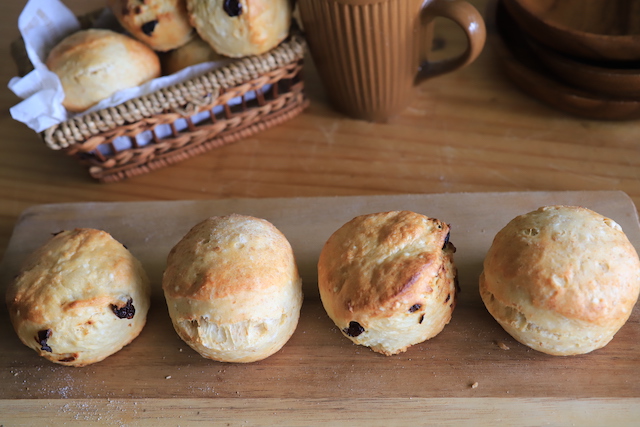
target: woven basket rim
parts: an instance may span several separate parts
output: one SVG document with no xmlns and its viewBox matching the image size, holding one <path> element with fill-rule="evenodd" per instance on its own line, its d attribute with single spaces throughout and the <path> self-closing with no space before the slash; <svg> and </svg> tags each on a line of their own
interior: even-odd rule
<svg viewBox="0 0 640 427">
<path fill-rule="evenodd" d="M 148 94 L 131 99 L 120 104 L 70 118 L 41 132 L 42 137 L 50 148 L 56 150 L 63 148 L 68 144 L 59 145 L 53 137 L 54 132 L 61 127 L 74 127 L 93 128 L 95 122 L 111 116 L 124 117 L 121 124 L 131 123 L 143 118 L 151 117 L 162 112 L 177 112 L 185 116 L 185 111 L 194 109 L 203 104 L 202 99 L 207 96 L 211 98 L 217 98 L 221 91 L 232 88 L 257 78 L 262 75 L 303 59 L 306 45 L 304 38 L 299 34 L 292 34 L 289 38 L 272 50 L 263 54 L 254 56 L 247 56 L 202 74 L 157 90 Z M 100 133 L 96 128 L 94 134 Z M 126 117 L 133 117 L 128 121 Z"/>
<path fill-rule="evenodd" d="M 121 136 L 130 138 L 144 131 L 152 129 L 159 125 L 173 124 L 180 118 L 191 120 L 188 116 L 181 116 L 174 112 L 161 112 L 150 117 L 144 117 L 130 123 L 121 124 L 109 129 L 102 129 L 99 133 L 86 137 L 83 141 L 77 140 L 72 143 L 66 143 L 72 136 L 65 134 L 60 128 L 53 136 L 57 142 L 65 143 L 63 149 L 67 152 L 91 152 L 101 145 Z M 281 80 L 293 77 L 301 72 L 302 68 L 301 61 L 297 61 L 272 71 L 257 78 L 231 88 L 207 104 L 203 106 L 202 110 L 210 114 L 214 106 L 221 105 L 228 107 L 225 102 L 231 98 L 242 98 L 251 88 L 263 87 L 265 82 L 269 84 L 278 86 Z M 215 122 L 222 123 L 226 122 L 229 118 L 217 116 Z M 222 111 L 235 117 L 235 114 L 226 108 Z M 264 93 L 260 94 L 263 103 L 270 103 L 264 97 Z M 191 124 L 196 128 L 199 124 Z"/>
<path fill-rule="evenodd" d="M 59 150 L 74 144 L 83 142 L 86 138 L 101 133 L 105 126 L 112 128 L 131 123 L 163 113 L 173 112 L 185 116 L 193 113 L 198 107 L 209 104 L 223 92 L 256 79 L 263 75 L 304 59 L 306 42 L 300 30 L 293 26 L 289 37 L 273 49 L 260 55 L 253 55 L 235 59 L 230 62 L 203 73 L 118 104 L 87 113 L 81 113 L 39 132 L 41 137 L 50 149 Z M 28 58 L 22 37 L 11 43 L 11 53 L 19 69 L 25 70 L 33 66 Z M 103 8 L 78 17 L 81 22 L 81 28 L 91 27 L 95 18 L 105 9 Z M 54 135 L 62 131 L 66 136 L 60 140 Z M 102 128 L 96 127 L 99 122 Z"/>
<path fill-rule="evenodd" d="M 236 59 L 208 71 L 113 106 L 78 114 L 39 133 L 41 138 L 49 148 L 72 156 L 88 167 L 91 176 L 101 182 L 115 182 L 169 165 L 217 147 L 231 143 L 289 119 L 303 111 L 310 104 L 303 92 L 302 69 L 306 52 L 306 41 L 302 32 L 294 24 L 287 39 L 273 49 L 265 53 Z M 23 41 L 20 37 L 11 44 L 11 54 L 22 76 L 29 71 L 30 62 Z M 98 11 L 79 17 L 82 28 L 91 28 Z M 137 135 L 152 131 L 153 143 L 137 145 Z M 166 136 L 166 126 L 162 128 L 162 136 L 155 133 L 159 126 L 169 124 L 172 132 Z M 132 147 L 123 146 L 120 137 L 129 138 Z M 179 127 L 174 124 L 183 119 L 187 121 L 187 128 Z M 108 148 L 105 153 L 97 154 L 101 146 Z M 209 119 L 202 121 L 205 113 L 209 115 Z"/>
</svg>

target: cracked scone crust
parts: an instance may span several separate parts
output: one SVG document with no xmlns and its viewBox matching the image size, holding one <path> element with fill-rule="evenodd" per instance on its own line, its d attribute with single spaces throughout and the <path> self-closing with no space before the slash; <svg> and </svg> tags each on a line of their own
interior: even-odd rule
<svg viewBox="0 0 640 427">
<path fill-rule="evenodd" d="M 289 339 L 296 329 L 303 298 L 301 281 L 291 247 L 285 236 L 268 221 L 248 216 L 234 214 L 227 216 L 209 218 L 193 227 L 170 252 L 163 278 L 163 287 L 170 316 L 177 334 L 189 345 L 204 357 L 223 362 L 251 362 L 263 359 L 278 351 Z"/>
<path fill-rule="evenodd" d="M 187 7 L 190 17 L 191 23 L 196 29 L 201 38 L 211 45 L 214 50 L 220 54 L 231 57 L 239 57 L 262 54 L 274 48 L 284 40 L 289 34 L 292 17 L 292 8 L 290 0 L 187 0 Z"/>
<path fill-rule="evenodd" d="M 195 32 L 189 21 L 185 0 L 108 0 L 108 5 L 120 23 L 132 36 L 146 44 L 156 51 L 168 51 L 184 45 L 192 38 Z"/>
<path fill-rule="evenodd" d="M 479 283 L 481 297 L 488 310 L 507 332 L 520 342 L 536 350 L 553 355 L 567 355 L 584 354 L 605 346 L 628 319 L 637 300 L 640 289 L 640 264 L 636 251 L 618 224 L 614 221 L 586 208 L 569 206 L 548 206 L 515 218 L 497 233 L 485 259 Z"/>
<path fill-rule="evenodd" d="M 46 66 L 59 77 L 65 94 L 62 104 L 69 111 L 80 113 L 120 90 L 136 87 L 159 76 L 161 71 L 159 58 L 153 50 L 144 44 L 130 37 L 109 30 L 97 29 L 79 31 L 67 37 L 54 47 L 47 57 Z"/>
<path fill-rule="evenodd" d="M 59 233 L 30 255 L 23 264 L 18 275 L 8 288 L 6 299 L 12 323 L 21 341 L 44 358 L 59 364 L 78 367 L 97 362 L 118 351 L 138 336 L 145 324 L 150 302 L 150 288 L 148 278 L 139 261 L 121 244 L 104 231 L 92 229 L 76 229 Z"/>
<path fill-rule="evenodd" d="M 345 336 L 357 344 L 369 347 L 374 351 L 390 356 L 405 351 L 410 346 L 424 341 L 437 335 L 450 320 L 456 301 L 456 270 L 453 260 L 454 246 L 449 241 L 449 226 L 442 221 L 409 211 L 394 211 L 359 216 L 345 224 L 330 237 L 322 249 L 318 264 L 318 281 L 321 300 L 328 315 Z"/>
</svg>

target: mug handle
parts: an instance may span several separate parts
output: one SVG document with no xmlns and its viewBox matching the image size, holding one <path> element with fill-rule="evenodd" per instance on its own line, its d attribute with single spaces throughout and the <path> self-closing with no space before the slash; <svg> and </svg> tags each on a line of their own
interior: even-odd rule
<svg viewBox="0 0 640 427">
<path fill-rule="evenodd" d="M 448 18 L 461 27 L 467 36 L 467 50 L 458 56 L 439 61 L 423 61 L 416 76 L 415 85 L 427 79 L 463 68 L 474 61 L 482 51 L 486 40 L 486 27 L 482 17 L 475 7 L 463 0 L 432 0 L 423 4 L 421 14 L 422 22 L 428 25 L 437 17 Z"/>
</svg>

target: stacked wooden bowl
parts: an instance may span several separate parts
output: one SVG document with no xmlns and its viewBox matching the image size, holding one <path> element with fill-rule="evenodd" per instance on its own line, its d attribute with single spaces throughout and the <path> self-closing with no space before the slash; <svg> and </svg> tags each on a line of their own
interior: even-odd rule
<svg viewBox="0 0 640 427">
<path fill-rule="evenodd" d="M 623 0 L 496 0 L 489 12 L 488 20 L 493 22 L 492 41 L 507 75 L 526 93 L 556 108 L 575 115 L 595 119 L 619 120 L 640 118 L 640 2 L 630 2 Z"/>
</svg>

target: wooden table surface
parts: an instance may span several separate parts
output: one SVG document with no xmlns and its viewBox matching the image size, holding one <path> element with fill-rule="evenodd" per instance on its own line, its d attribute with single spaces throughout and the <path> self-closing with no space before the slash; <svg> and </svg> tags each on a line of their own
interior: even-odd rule
<svg viewBox="0 0 640 427">
<path fill-rule="evenodd" d="M 11 118 L 8 109 L 19 101 L 5 86 L 16 71 L 10 58 L 9 43 L 18 37 L 17 20 L 25 0 L 0 1 L 1 56 L 5 58 L 0 74 L 5 85 L 0 91 L 2 105 L 0 151 L 0 259 L 6 251 L 12 231 L 23 209 L 40 204 L 75 202 L 156 201 L 211 199 L 374 195 L 380 194 L 586 190 L 621 190 L 628 194 L 637 206 L 640 201 L 640 121 L 613 122 L 588 120 L 561 113 L 521 93 L 502 73 L 490 44 L 477 61 L 466 69 L 424 83 L 416 88 L 416 98 L 407 110 L 383 125 L 351 120 L 330 109 L 311 61 L 307 61 L 306 86 L 311 105 L 303 114 L 283 124 L 234 144 L 150 173 L 113 184 L 97 184 L 76 161 L 46 147 L 34 132 Z M 406 422 L 422 423 L 427 415 L 442 425 L 468 421 L 462 414 L 475 414 L 478 424 L 490 424 L 506 409 L 505 422 L 517 424 L 571 424 L 567 414 L 584 414 L 591 406 L 589 398 L 552 403 L 542 398 L 521 401 L 514 412 L 514 401 L 504 398 L 451 400 L 440 398 L 410 400 L 390 397 L 386 399 L 355 399 L 350 403 L 344 400 L 319 399 L 310 403 L 295 398 L 271 399 L 149 399 L 143 412 L 141 403 L 123 400 L 74 400 L 75 409 L 85 404 L 104 416 L 83 420 L 103 424 L 185 425 L 217 418 L 233 424 L 242 422 L 300 425 L 323 419 L 354 423 L 360 420 L 371 425 L 391 425 L 393 420 L 384 420 L 384 414 L 393 414 L 395 423 Z M 73 413 L 60 410 L 69 403 L 64 396 L 41 403 L 37 415 L 26 398 L 0 403 L 0 426 L 25 425 L 57 416 L 69 425 L 82 424 Z M 640 396 L 598 401 L 611 414 L 639 407 Z M 65 0 L 65 4 L 78 15 L 104 6 L 100 0 Z M 445 49 L 458 50 L 462 42 L 458 33 L 444 25 Z M 470 1 L 484 14 L 487 0 Z M 7 329 L 8 317 L 4 308 L 0 322 Z M 596 418 L 581 420 L 595 423 Z"/>
</svg>

